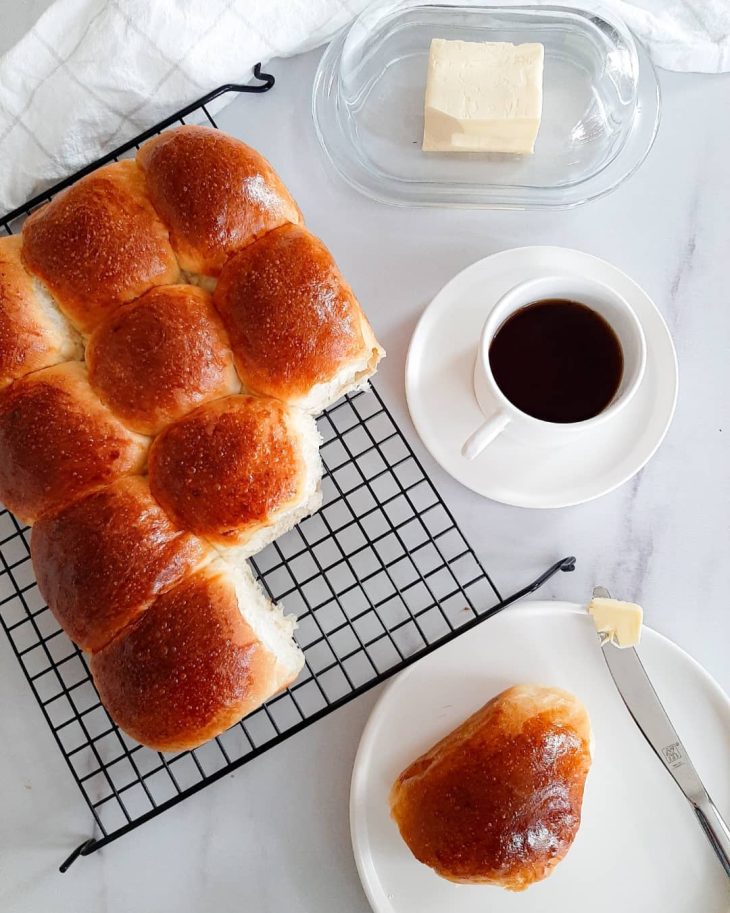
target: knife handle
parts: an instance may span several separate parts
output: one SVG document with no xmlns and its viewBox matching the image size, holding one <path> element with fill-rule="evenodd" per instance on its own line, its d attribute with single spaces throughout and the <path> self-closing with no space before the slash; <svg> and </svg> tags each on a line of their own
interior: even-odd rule
<svg viewBox="0 0 730 913">
<path fill-rule="evenodd" d="M 726 874 L 730 879 L 730 831 L 724 821 L 716 807 L 707 793 L 700 800 L 692 803 L 695 814 L 714 851 L 724 868 Z"/>
</svg>

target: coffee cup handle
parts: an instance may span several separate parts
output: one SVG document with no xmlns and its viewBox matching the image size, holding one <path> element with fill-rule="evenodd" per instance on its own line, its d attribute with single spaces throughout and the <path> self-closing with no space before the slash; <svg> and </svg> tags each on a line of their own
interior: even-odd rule
<svg viewBox="0 0 730 913">
<path fill-rule="evenodd" d="M 476 431 L 471 434 L 462 447 L 462 455 L 469 460 L 473 460 L 491 443 L 500 435 L 510 422 L 510 417 L 503 411 L 498 411 L 483 423 Z"/>
</svg>

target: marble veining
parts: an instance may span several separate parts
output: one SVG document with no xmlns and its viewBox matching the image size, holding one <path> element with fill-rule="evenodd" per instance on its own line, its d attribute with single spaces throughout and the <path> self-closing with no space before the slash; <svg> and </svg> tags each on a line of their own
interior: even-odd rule
<svg viewBox="0 0 730 913">
<path fill-rule="evenodd" d="M 583 601 L 598 582 L 619 596 L 643 602 L 647 622 L 688 649 L 729 691 L 730 591 L 730 299 L 728 295 L 730 172 L 730 121 L 726 115 L 730 78 L 661 74 L 664 114 L 656 146 L 639 172 L 614 194 L 573 211 L 549 213 L 390 209 L 355 194 L 332 173 L 321 155 L 309 116 L 311 85 L 319 51 L 274 65 L 276 90 L 261 99 L 241 98 L 218 116 L 220 126 L 245 139 L 272 159 L 304 212 L 311 230 L 325 238 L 389 352 L 377 385 L 499 588 L 513 590 L 562 554 L 577 554 L 578 570 L 553 580 L 543 596 Z M 645 287 L 668 319 L 677 344 L 680 363 L 680 397 L 674 425 L 655 458 L 637 478 L 597 502 L 561 511 L 526 511 L 481 500 L 444 474 L 418 443 L 403 398 L 403 369 L 408 340 L 425 304 L 453 274 L 490 252 L 527 244 L 559 244 L 586 250 L 614 262 Z M 349 776 L 359 736 L 377 693 L 365 696 L 93 856 L 79 860 L 64 877 L 56 872 L 61 859 L 92 832 L 91 820 L 5 640 L 0 635 L 0 784 L 0 912 L 15 913 L 220 913 L 301 911 L 367 913 L 368 907 L 355 870 L 349 840 L 348 809 Z"/>
</svg>

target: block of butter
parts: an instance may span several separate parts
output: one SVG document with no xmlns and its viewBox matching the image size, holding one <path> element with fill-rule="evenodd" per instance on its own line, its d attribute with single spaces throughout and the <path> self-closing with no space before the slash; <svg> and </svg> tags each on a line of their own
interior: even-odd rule
<svg viewBox="0 0 730 913">
<path fill-rule="evenodd" d="M 595 626 L 599 634 L 607 634 L 612 642 L 619 647 L 631 647 L 639 643 L 643 618 L 642 607 L 636 604 L 625 602 L 610 598 L 595 597 L 588 605 L 588 611 L 592 615 Z"/>
<path fill-rule="evenodd" d="M 426 87 L 423 151 L 532 153 L 540 124 L 542 109 L 543 45 L 536 43 L 515 45 L 503 42 L 468 42 L 457 40 L 433 39 L 431 43 Z"/>
</svg>

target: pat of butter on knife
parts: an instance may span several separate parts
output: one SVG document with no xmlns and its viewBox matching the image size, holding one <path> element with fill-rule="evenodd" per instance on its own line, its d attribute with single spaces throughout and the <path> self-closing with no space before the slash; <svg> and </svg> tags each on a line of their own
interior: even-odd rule
<svg viewBox="0 0 730 913">
<path fill-rule="evenodd" d="M 541 121 L 544 47 L 538 43 L 516 45 L 505 42 L 468 42 L 457 40 L 433 39 L 430 46 L 425 103 L 423 151 L 532 153 Z"/>
<path fill-rule="evenodd" d="M 632 647 L 639 643 L 643 618 L 642 607 L 636 604 L 625 602 L 610 598 L 595 597 L 588 605 L 588 611 L 591 615 L 598 633 L 607 635 L 611 642 L 619 647 Z"/>
</svg>

